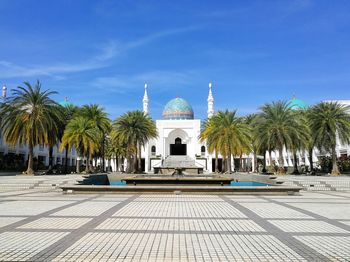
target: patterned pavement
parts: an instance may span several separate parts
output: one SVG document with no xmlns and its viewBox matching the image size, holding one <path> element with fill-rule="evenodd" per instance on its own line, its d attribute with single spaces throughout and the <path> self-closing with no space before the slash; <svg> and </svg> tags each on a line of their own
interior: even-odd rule
<svg viewBox="0 0 350 262">
<path fill-rule="evenodd" d="M 299 196 L 261 196 L 169 195 L 81 194 L 65 194 L 54 188 L 50 190 L 30 189 L 12 191 L 0 189 L 0 261 L 350 261 L 350 192 L 304 192 Z"/>
</svg>

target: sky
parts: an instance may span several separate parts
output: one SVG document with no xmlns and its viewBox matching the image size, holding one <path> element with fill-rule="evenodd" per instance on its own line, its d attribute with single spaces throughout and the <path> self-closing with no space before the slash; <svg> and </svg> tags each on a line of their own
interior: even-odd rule
<svg viewBox="0 0 350 262">
<path fill-rule="evenodd" d="M 147 80 L 150 113 L 153 118 L 160 119 L 164 105 L 173 97 L 182 97 L 190 103 L 194 110 L 195 118 L 206 119 L 208 84 L 212 80 L 215 110 L 238 110 L 238 114 L 244 115 L 256 112 L 263 103 L 279 100 L 288 100 L 295 96 L 310 105 L 323 100 L 338 99 L 350 99 L 350 0 L 277 0 L 237 1 L 139 0 L 54 0 L 0 0 L 0 84 L 4 84 L 11 90 L 27 81 L 33 84 L 39 80 L 44 88 L 59 92 L 53 98 L 60 102 L 66 97 L 74 104 L 79 105 L 95 103 L 104 107 L 112 120 L 129 110 L 142 109 L 143 85 Z"/>
</svg>

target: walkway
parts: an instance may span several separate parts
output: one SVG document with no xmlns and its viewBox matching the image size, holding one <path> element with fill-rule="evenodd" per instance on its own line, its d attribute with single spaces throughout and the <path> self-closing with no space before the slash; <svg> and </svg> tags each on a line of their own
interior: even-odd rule
<svg viewBox="0 0 350 262">
<path fill-rule="evenodd" d="M 118 195 L 114 194 L 98 195 L 93 194 L 81 195 L 64 195 L 53 185 L 51 187 L 19 189 L 0 189 L 0 261 L 182 261 L 350 261 L 350 192 L 302 192 L 302 196 L 217 196 L 195 195 Z M 49 181 L 62 181 L 58 178 Z"/>
</svg>

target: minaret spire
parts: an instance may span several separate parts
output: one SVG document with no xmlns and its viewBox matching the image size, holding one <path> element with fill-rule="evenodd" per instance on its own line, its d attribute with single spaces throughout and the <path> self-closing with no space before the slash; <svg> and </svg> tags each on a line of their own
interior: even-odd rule
<svg viewBox="0 0 350 262">
<path fill-rule="evenodd" d="M 2 96 L 3 100 L 6 100 L 7 96 L 7 88 L 5 84 L 2 88 Z"/>
<path fill-rule="evenodd" d="M 207 114 L 209 119 L 212 115 L 213 117 L 214 111 L 214 99 L 212 93 L 212 82 L 209 82 L 209 92 L 207 101 L 208 103 L 208 109 Z"/>
<path fill-rule="evenodd" d="M 147 82 L 145 82 L 144 86 L 144 90 L 143 105 L 143 111 L 146 115 L 147 114 L 149 113 L 148 104 L 149 101 L 148 96 L 147 90 L 148 86 Z"/>
</svg>

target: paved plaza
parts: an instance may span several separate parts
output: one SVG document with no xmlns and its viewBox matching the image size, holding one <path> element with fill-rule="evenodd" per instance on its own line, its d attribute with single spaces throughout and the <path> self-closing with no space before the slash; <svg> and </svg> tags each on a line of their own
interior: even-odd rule
<svg viewBox="0 0 350 262">
<path fill-rule="evenodd" d="M 95 194 L 63 194 L 56 185 L 75 182 L 75 177 L 67 177 L 53 178 L 38 182 L 39 178 L 6 178 L 8 182 L 4 183 L 0 190 L 0 261 L 350 261 L 350 192 L 346 191 L 302 192 L 300 196 L 198 195 L 157 195 Z M 11 179 L 22 183 L 11 184 Z M 0 182 L 5 178 L 0 176 Z"/>
</svg>

